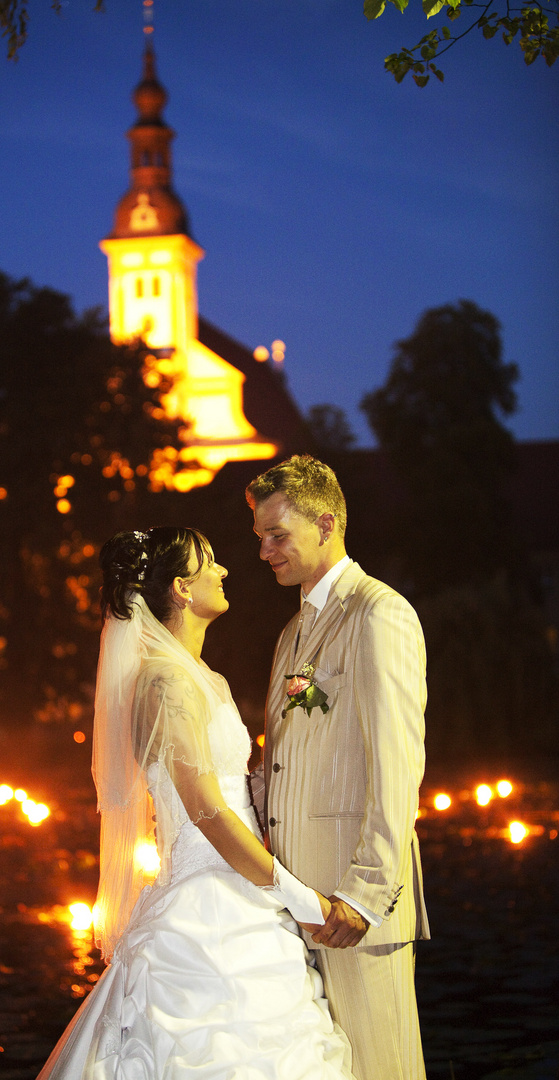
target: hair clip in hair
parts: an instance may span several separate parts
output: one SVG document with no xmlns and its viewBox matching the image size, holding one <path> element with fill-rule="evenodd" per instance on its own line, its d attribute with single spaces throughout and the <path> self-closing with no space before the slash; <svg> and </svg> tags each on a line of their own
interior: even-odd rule
<svg viewBox="0 0 559 1080">
<path fill-rule="evenodd" d="M 140 568 L 137 577 L 138 582 L 144 581 L 145 577 L 146 569 L 145 566 Z M 140 556 L 140 563 L 146 563 L 148 559 L 147 552 L 143 551 Z"/>
</svg>

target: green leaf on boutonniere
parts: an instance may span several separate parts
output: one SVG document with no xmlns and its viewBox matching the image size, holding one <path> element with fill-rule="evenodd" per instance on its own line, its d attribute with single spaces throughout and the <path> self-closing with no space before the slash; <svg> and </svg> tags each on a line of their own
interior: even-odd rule
<svg viewBox="0 0 559 1080">
<path fill-rule="evenodd" d="M 326 693 L 315 684 L 312 684 L 306 692 L 306 699 L 304 706 L 309 716 L 310 716 L 312 708 L 319 707 L 324 715 L 329 710 L 329 706 L 326 704 L 327 698 Z"/>
<path fill-rule="evenodd" d="M 304 709 L 309 717 L 313 708 L 319 707 L 324 715 L 330 710 L 327 704 L 327 694 L 319 687 L 308 679 L 308 669 L 310 665 L 306 665 L 307 670 L 304 675 L 298 676 L 292 674 L 285 677 L 291 680 L 302 680 L 308 684 L 297 693 L 290 693 L 288 688 L 289 703 L 282 712 L 282 716 L 284 719 L 288 712 L 298 706 Z"/>
</svg>

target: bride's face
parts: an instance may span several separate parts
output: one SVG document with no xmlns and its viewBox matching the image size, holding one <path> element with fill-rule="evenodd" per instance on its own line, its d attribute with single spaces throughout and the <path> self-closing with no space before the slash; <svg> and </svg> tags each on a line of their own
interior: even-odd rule
<svg viewBox="0 0 559 1080">
<path fill-rule="evenodd" d="M 212 552 L 208 555 L 204 554 L 203 564 L 198 575 L 189 585 L 189 591 L 193 602 L 189 605 L 191 612 L 201 618 L 212 620 L 229 609 L 229 603 L 224 594 L 223 581 L 228 572 L 224 567 L 216 563 Z M 197 569 L 196 555 L 192 555 L 189 565 L 189 575 L 195 573 Z"/>
</svg>

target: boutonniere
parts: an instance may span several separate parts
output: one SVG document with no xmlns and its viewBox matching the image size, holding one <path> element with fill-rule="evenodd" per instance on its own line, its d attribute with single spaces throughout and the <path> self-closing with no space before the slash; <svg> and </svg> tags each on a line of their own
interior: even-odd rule
<svg viewBox="0 0 559 1080">
<path fill-rule="evenodd" d="M 310 717 L 313 707 L 319 707 L 324 715 L 330 709 L 327 703 L 327 695 L 313 680 L 315 669 L 312 663 L 304 663 L 299 674 L 286 675 L 285 678 L 290 680 L 286 691 L 290 702 L 282 712 L 283 719 L 288 712 L 298 706 L 302 707 Z"/>
</svg>

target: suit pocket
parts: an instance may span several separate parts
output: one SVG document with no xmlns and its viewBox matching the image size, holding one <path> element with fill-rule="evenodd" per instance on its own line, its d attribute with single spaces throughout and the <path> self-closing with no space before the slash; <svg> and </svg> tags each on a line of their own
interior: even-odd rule
<svg viewBox="0 0 559 1080">
<path fill-rule="evenodd" d="M 364 810 L 330 810 L 332 811 L 309 812 L 308 816 L 312 819 L 328 819 L 332 818 L 347 819 L 357 819 L 361 820 L 364 814 Z"/>
<path fill-rule="evenodd" d="M 340 690 L 345 684 L 347 680 L 347 676 L 345 672 L 339 673 L 331 673 L 324 669 L 317 667 L 314 672 L 313 680 L 328 696 Z"/>
</svg>

